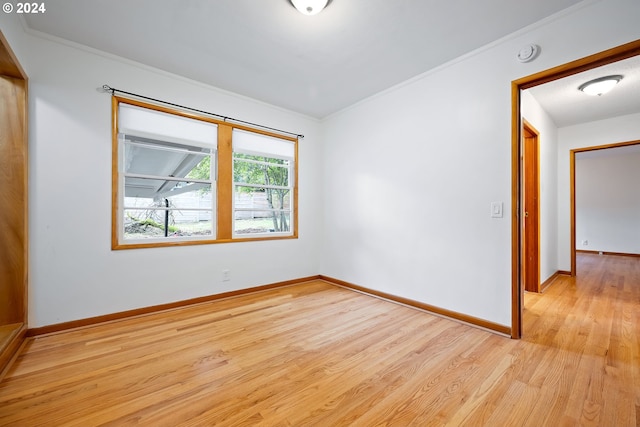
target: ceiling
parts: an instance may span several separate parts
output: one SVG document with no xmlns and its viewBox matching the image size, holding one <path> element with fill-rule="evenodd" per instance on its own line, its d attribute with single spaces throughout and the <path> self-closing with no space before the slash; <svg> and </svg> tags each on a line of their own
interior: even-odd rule
<svg viewBox="0 0 640 427">
<path fill-rule="evenodd" d="M 22 15 L 28 28 L 65 39 L 316 118 L 323 118 L 363 99 L 474 50 L 575 4 L 580 0 L 332 0 L 324 11 L 314 16 L 305 16 L 296 11 L 287 0 L 47 0 L 47 14 Z"/>
<path fill-rule="evenodd" d="M 571 76 L 534 87 L 528 90 L 552 119 L 557 127 L 562 127 L 640 112 L 640 55 L 631 58 L 582 72 Z M 616 85 L 612 91 L 601 96 L 590 96 L 578 90 L 579 86 L 587 81 L 609 75 L 622 75 L 623 79 Z"/>
</svg>

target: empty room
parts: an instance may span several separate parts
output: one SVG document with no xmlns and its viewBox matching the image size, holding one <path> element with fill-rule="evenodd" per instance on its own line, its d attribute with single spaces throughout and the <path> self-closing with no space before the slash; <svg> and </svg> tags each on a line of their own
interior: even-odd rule
<svg viewBox="0 0 640 427">
<path fill-rule="evenodd" d="M 0 14 L 0 132 L 3 235 L 0 260 L 0 426 L 241 426 L 640 426 L 640 96 L 640 3 L 636 0 L 460 0 L 445 2 L 422 0 L 189 0 L 48 0 L 26 4 L 8 0 Z"/>
</svg>

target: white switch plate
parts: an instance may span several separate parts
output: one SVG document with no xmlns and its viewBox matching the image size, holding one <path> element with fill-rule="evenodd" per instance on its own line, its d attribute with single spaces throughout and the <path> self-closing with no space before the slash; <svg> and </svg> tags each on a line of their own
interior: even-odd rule
<svg viewBox="0 0 640 427">
<path fill-rule="evenodd" d="M 502 218 L 503 216 L 503 203 L 501 202 L 491 202 L 491 217 L 494 218 Z"/>
</svg>

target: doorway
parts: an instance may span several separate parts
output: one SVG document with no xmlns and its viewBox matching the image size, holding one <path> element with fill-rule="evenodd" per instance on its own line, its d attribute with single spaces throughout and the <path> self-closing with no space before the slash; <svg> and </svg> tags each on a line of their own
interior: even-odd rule
<svg viewBox="0 0 640 427">
<path fill-rule="evenodd" d="M 640 147 L 640 140 L 629 141 L 589 147 L 574 149 L 570 151 L 570 185 L 571 207 L 570 213 L 571 217 L 571 268 L 575 276 L 577 273 L 577 263 L 576 254 L 578 250 L 577 225 L 576 181 L 576 155 L 582 153 L 596 153 L 602 150 L 610 151 L 614 149 L 625 147 Z M 614 252 L 601 252 L 601 253 L 614 255 L 619 254 Z"/>
<path fill-rule="evenodd" d="M 521 115 L 521 91 L 618 61 L 640 55 L 640 39 L 633 42 L 550 69 L 512 82 L 512 204 L 514 208 L 512 212 L 512 321 L 511 336 L 515 339 L 522 338 L 522 324 L 524 279 L 527 269 L 536 268 L 529 265 L 524 250 L 524 234 L 522 225 L 525 218 L 524 195 L 526 184 L 525 170 L 521 160 L 524 154 L 524 150 L 522 142 L 525 136 Z M 571 274 L 575 276 L 575 269 L 573 264 Z"/>
</svg>

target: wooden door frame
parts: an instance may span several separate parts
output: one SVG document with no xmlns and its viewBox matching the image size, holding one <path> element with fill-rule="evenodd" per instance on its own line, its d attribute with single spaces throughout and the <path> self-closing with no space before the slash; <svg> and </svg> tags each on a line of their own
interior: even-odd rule
<svg viewBox="0 0 640 427">
<path fill-rule="evenodd" d="M 523 292 L 521 283 L 522 277 L 522 233 L 520 227 L 522 215 L 522 169 L 520 160 L 521 154 L 521 91 L 530 88 L 588 70 L 635 56 L 640 55 L 640 39 L 635 41 L 619 46 L 528 76 L 512 81 L 511 86 L 512 112 L 511 116 L 512 128 L 512 209 L 512 317 L 511 336 L 515 339 L 522 338 L 522 326 Z"/>
<path fill-rule="evenodd" d="M 528 204 L 534 204 L 534 211 L 529 213 L 529 221 L 526 214 L 522 218 L 521 231 L 523 234 L 522 242 L 523 246 L 522 248 L 523 254 L 526 254 L 528 249 L 534 249 L 535 265 L 535 271 L 532 276 L 534 284 L 529 283 L 528 289 L 526 277 L 530 274 L 529 269 L 528 262 L 524 262 L 522 265 L 524 286 L 526 291 L 533 292 L 540 292 L 540 267 L 539 263 L 540 257 L 540 169 L 539 138 L 540 132 L 531 125 L 526 119 L 522 118 L 522 147 L 523 186 L 523 190 L 526 188 L 527 176 L 534 181 L 533 185 L 535 189 L 533 199 L 527 203 L 527 199 L 530 195 L 523 191 L 522 205 L 524 210 Z M 533 159 L 528 158 L 525 145 L 527 137 L 533 140 L 534 148 Z M 527 173 L 526 164 L 533 160 L 534 171 L 532 176 Z M 527 230 L 532 230 L 530 242 L 527 238 Z M 528 228 L 526 222 L 530 225 Z"/>
<path fill-rule="evenodd" d="M 3 81 L 3 88 L 10 87 L 11 97 L 7 96 L 9 107 L 5 109 L 3 97 L 2 119 L 9 122 L 14 126 L 8 137 L 12 145 L 9 153 L 4 153 L 6 144 L 3 144 L 3 155 L 11 155 L 21 162 L 21 168 L 16 170 L 14 174 L 15 184 L 22 180 L 20 184 L 21 195 L 25 198 L 17 203 L 12 217 L 3 217 L 3 221 L 11 222 L 15 232 L 9 251 L 19 257 L 21 262 L 14 265 L 18 270 L 16 283 L 7 284 L 14 287 L 15 294 L 13 298 L 10 325 L 11 329 L 9 334 L 0 346 L 0 381 L 6 372 L 24 341 L 26 335 L 28 318 L 28 256 L 29 252 L 28 223 L 28 139 L 27 135 L 28 127 L 28 78 L 11 48 L 3 33 L 0 30 L 0 77 Z M 23 217 L 19 224 L 16 218 L 19 216 Z"/>
<path fill-rule="evenodd" d="M 628 146 L 640 145 L 640 140 L 629 141 L 602 145 L 596 146 L 584 147 L 570 150 L 570 212 L 571 222 L 570 226 L 571 234 L 571 275 L 574 276 L 577 274 L 577 267 L 576 254 L 577 250 L 576 223 L 576 192 L 575 159 L 576 153 L 595 151 Z"/>
</svg>

